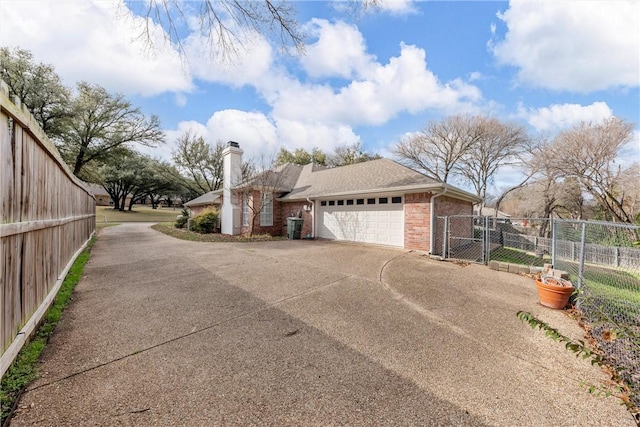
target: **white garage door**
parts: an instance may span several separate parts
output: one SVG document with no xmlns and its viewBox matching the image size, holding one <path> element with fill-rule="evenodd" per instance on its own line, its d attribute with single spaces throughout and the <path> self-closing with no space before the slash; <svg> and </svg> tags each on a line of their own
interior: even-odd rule
<svg viewBox="0 0 640 427">
<path fill-rule="evenodd" d="M 325 238 L 403 247 L 404 239 L 404 221 L 403 198 L 399 196 L 382 197 L 358 199 L 342 199 L 321 201 L 318 213 L 318 224 L 319 236 Z"/>
</svg>

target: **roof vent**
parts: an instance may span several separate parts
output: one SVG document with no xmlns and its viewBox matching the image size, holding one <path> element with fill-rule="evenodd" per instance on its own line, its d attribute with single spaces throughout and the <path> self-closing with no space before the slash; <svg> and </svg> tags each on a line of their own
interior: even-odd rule
<svg viewBox="0 0 640 427">
<path fill-rule="evenodd" d="M 230 141 L 228 143 L 229 148 L 230 147 L 232 147 L 239 148 L 239 144 L 238 142 Z"/>
</svg>

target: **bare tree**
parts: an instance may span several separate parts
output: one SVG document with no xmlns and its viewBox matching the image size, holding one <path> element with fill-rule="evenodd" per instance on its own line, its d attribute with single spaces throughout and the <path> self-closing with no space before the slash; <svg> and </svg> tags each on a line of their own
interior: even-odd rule
<svg viewBox="0 0 640 427">
<path fill-rule="evenodd" d="M 519 156 L 528 142 L 529 138 L 524 128 L 518 125 L 502 122 L 494 118 L 482 117 L 475 117 L 472 124 L 475 128 L 471 135 L 478 136 L 474 142 L 468 146 L 465 152 L 461 155 L 460 160 L 456 165 L 457 173 L 467 181 L 472 184 L 478 196 L 485 200 L 488 186 L 499 168 L 506 165 L 510 162 L 516 164 Z"/>
<path fill-rule="evenodd" d="M 139 36 L 149 47 L 153 48 L 152 23 L 160 24 L 165 31 L 165 40 L 177 47 L 183 57 L 187 54 L 183 42 L 185 28 L 191 28 L 196 22 L 198 32 L 205 37 L 212 54 L 217 54 L 222 61 L 233 59 L 239 48 L 244 47 L 248 40 L 252 40 L 252 33 L 258 33 L 277 38 L 284 49 L 292 46 L 300 52 L 304 50 L 304 37 L 300 30 L 296 16 L 297 12 L 293 3 L 285 0 L 265 0 L 257 1 L 235 0 L 200 0 L 188 2 L 177 0 L 150 0 L 146 2 L 132 3 L 133 7 L 139 6 L 138 13 L 146 17 Z"/>
<path fill-rule="evenodd" d="M 239 49 L 244 48 L 253 38 L 253 34 L 257 33 L 278 41 L 283 50 L 293 47 L 298 53 L 303 53 L 305 46 L 305 35 L 300 29 L 295 2 L 288 0 L 195 0 L 187 2 L 180 0 L 150 0 L 146 2 L 131 2 L 128 7 L 138 7 L 136 12 L 146 18 L 140 29 L 139 39 L 143 40 L 149 47 L 153 48 L 152 22 L 161 25 L 165 32 L 165 40 L 175 46 L 184 58 L 187 54 L 183 41 L 185 37 L 184 28 L 192 28 L 195 22 L 198 32 L 206 38 L 209 49 L 213 57 L 217 56 L 222 62 L 234 59 Z M 351 12 L 378 10 L 383 0 L 359 0 L 344 3 Z"/>
<path fill-rule="evenodd" d="M 210 191 L 214 191 L 222 188 L 223 176 L 223 163 L 222 152 L 225 146 L 221 141 L 217 141 L 214 147 L 209 145 L 202 136 L 196 135 L 187 129 L 180 137 L 177 142 L 177 147 L 173 154 L 173 161 L 180 171 L 193 179 L 193 181 L 202 194 Z"/>
<path fill-rule="evenodd" d="M 243 164 L 241 173 L 240 184 L 232 190 L 242 203 L 243 219 L 242 217 L 243 226 L 249 225 L 249 236 L 253 235 L 257 219 L 263 217 L 267 222 L 270 216 L 272 226 L 275 220 L 273 208 L 277 197 L 291 190 L 289 183 L 289 173 L 292 165 L 288 164 L 274 167 L 274 161 L 267 161 L 263 156 L 259 161 Z"/>
<path fill-rule="evenodd" d="M 497 220 L 497 213 L 500 208 L 503 201 L 511 193 L 525 187 L 535 177 L 539 175 L 545 164 L 544 156 L 545 148 L 549 145 L 546 137 L 542 136 L 537 139 L 528 139 L 523 146 L 521 151 L 516 154 L 516 161 L 511 165 L 518 168 L 523 174 L 522 179 L 515 184 L 510 186 L 504 190 L 496 198 L 494 203 L 495 207 L 495 214 Z"/>
<path fill-rule="evenodd" d="M 612 220 L 628 223 L 634 223 L 634 215 L 627 202 L 630 186 L 624 184 L 625 174 L 618 160 L 622 148 L 632 139 L 633 125 L 613 116 L 599 124 L 588 123 L 584 122 L 558 135 L 553 142 L 551 163 L 561 176 L 575 178 L 580 184 L 611 216 Z"/>
<path fill-rule="evenodd" d="M 418 170 L 430 177 L 446 184 L 456 172 L 463 157 L 468 153 L 472 146 L 478 142 L 482 136 L 482 128 L 479 124 L 480 117 L 465 115 L 448 116 L 440 121 L 432 121 L 426 128 L 415 134 L 401 139 L 392 150 L 402 164 Z"/>
</svg>

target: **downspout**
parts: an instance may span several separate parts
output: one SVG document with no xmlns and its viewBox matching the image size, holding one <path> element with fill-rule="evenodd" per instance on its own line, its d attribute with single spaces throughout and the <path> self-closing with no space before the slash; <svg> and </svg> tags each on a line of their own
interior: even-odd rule
<svg viewBox="0 0 640 427">
<path fill-rule="evenodd" d="M 312 239 L 315 238 L 315 204 L 313 201 L 312 202 L 308 196 L 306 199 L 308 203 L 309 203 L 312 205 L 312 209 L 310 209 L 310 211 L 312 219 L 311 224 L 312 222 L 312 230 L 311 237 Z"/>
<path fill-rule="evenodd" d="M 435 244 L 436 240 L 436 233 L 435 235 L 436 227 L 435 202 L 435 198 L 439 197 L 443 195 L 447 192 L 448 188 L 446 182 L 442 191 L 431 196 L 430 203 L 431 222 L 430 233 L 430 249 L 429 253 L 432 254 L 434 253 Z M 444 258 L 444 254 L 442 254 L 443 260 Z"/>
</svg>

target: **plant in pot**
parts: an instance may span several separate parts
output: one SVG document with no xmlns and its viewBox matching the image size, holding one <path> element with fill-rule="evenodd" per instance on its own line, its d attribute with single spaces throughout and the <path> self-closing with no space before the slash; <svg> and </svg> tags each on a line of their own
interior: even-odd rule
<svg viewBox="0 0 640 427">
<path fill-rule="evenodd" d="M 575 289 L 571 282 L 568 280 L 551 276 L 542 276 L 536 280 L 536 285 L 540 301 L 541 304 L 547 307 L 558 309 L 562 309 L 566 307 L 569 301 L 569 299 L 575 290 Z"/>
</svg>

